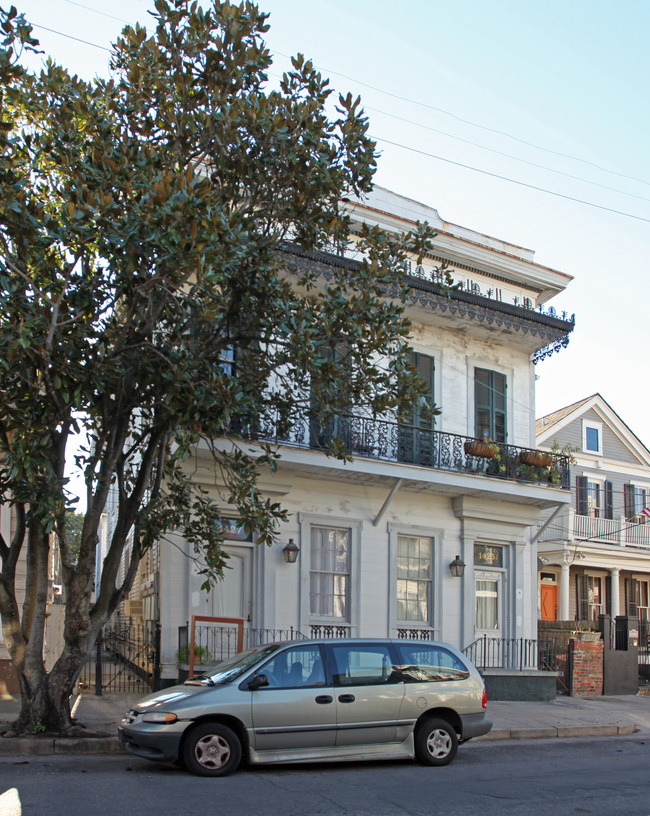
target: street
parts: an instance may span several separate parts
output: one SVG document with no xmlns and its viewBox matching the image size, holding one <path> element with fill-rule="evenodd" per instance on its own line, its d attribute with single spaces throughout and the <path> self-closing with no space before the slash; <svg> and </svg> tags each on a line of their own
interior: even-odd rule
<svg viewBox="0 0 650 816">
<path fill-rule="evenodd" d="M 417 816 L 442 812 L 449 816 L 534 816 L 550 809 L 559 814 L 650 816 L 650 740 L 639 736 L 616 739 L 563 740 L 470 744 L 461 747 L 456 761 L 446 768 L 427 768 L 411 762 L 346 763 L 245 768 L 224 779 L 197 778 L 178 768 L 157 765 L 126 756 L 0 758 L 0 816 L 87 816 L 95 813 L 146 816 L 156 812 L 165 816 L 194 816 L 203 813 L 299 816 L 342 814 L 358 816 Z"/>
</svg>

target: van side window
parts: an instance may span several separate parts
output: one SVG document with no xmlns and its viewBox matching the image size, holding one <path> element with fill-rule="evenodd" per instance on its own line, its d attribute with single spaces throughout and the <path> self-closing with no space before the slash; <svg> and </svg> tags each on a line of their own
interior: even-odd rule
<svg viewBox="0 0 650 816">
<path fill-rule="evenodd" d="M 388 645 L 374 644 L 356 644 L 352 645 L 338 644 L 328 644 L 327 648 L 331 657 L 334 686 L 376 685 L 401 682 L 402 678 L 394 671 L 394 666 Z"/>
<path fill-rule="evenodd" d="M 265 674 L 270 684 L 262 688 L 295 688 L 325 685 L 325 676 L 319 647 L 315 645 L 299 646 L 294 648 L 282 651 L 261 667 L 258 672 Z"/>
<path fill-rule="evenodd" d="M 423 644 L 407 641 L 395 644 L 399 656 L 400 668 L 404 682 L 430 682 L 449 681 L 466 679 L 469 675 L 469 671 L 459 658 L 448 650 L 441 646 L 432 644 Z"/>
</svg>

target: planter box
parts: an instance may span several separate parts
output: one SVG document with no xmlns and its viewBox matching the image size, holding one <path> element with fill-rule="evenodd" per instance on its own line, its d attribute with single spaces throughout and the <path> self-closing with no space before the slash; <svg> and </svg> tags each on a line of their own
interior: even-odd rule
<svg viewBox="0 0 650 816">
<path fill-rule="evenodd" d="M 544 453 L 537 451 L 523 451 L 519 453 L 519 458 L 522 463 L 530 466 L 542 468 L 549 467 L 553 464 L 553 459 L 551 454 Z"/>
<path fill-rule="evenodd" d="M 477 440 L 473 441 L 469 441 L 465 442 L 464 447 L 465 453 L 471 456 L 489 459 L 495 458 L 497 451 L 496 446 L 488 443 Z"/>
</svg>

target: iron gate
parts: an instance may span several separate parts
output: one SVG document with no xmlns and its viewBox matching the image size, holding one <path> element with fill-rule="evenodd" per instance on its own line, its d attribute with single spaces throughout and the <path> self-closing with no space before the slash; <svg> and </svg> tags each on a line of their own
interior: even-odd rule
<svg viewBox="0 0 650 816">
<path fill-rule="evenodd" d="M 135 694 L 145 694 L 160 687 L 160 628 L 158 622 L 149 622 L 141 624 L 118 621 L 106 625 L 97 640 L 95 648 L 83 667 L 78 682 L 80 691 L 93 692 L 97 695 L 108 693 Z"/>
</svg>

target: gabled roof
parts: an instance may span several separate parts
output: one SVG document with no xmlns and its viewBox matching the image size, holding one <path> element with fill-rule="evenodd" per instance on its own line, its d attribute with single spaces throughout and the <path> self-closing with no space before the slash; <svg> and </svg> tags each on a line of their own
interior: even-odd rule
<svg viewBox="0 0 650 816">
<path fill-rule="evenodd" d="M 634 455 L 645 465 L 650 467 L 650 451 L 633 432 L 608 403 L 598 392 L 590 396 L 542 417 L 536 420 L 536 437 L 538 446 L 543 446 L 561 429 L 578 419 L 588 411 L 594 411 L 629 450 Z"/>
</svg>

